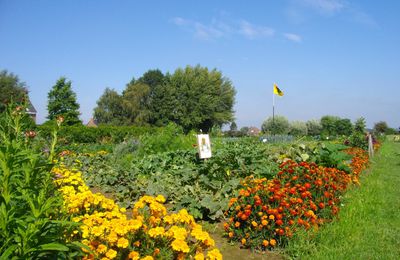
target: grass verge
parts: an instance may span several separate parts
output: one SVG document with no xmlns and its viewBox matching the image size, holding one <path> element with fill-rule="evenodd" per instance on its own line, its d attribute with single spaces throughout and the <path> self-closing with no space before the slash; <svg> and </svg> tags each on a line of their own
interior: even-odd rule
<svg viewBox="0 0 400 260">
<path fill-rule="evenodd" d="M 364 172 L 360 181 L 361 187 L 354 186 L 344 195 L 342 207 L 337 220 L 320 228 L 319 232 L 298 233 L 286 249 L 286 253 L 290 258 L 313 259 L 400 259 L 400 143 L 385 142 L 378 154 L 372 159 L 370 171 Z"/>
</svg>

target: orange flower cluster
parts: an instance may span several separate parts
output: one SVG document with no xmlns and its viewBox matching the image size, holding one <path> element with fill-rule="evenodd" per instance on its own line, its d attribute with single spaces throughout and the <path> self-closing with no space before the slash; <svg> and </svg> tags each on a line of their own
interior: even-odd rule
<svg viewBox="0 0 400 260">
<path fill-rule="evenodd" d="M 323 223 L 332 219 L 339 212 L 340 197 L 352 181 L 352 175 L 338 169 L 319 166 L 314 163 L 287 161 L 280 165 L 280 171 L 273 180 L 248 178 L 242 182 L 242 188 L 239 192 L 239 196 L 230 200 L 228 211 L 224 214 L 230 219 L 224 226 L 227 236 L 232 240 L 239 241 L 245 247 L 263 250 L 285 244 L 295 231 L 301 228 L 307 229 L 316 228 Z M 356 156 L 350 165 L 357 177 L 361 170 L 365 168 L 368 158 L 356 148 L 348 152 Z"/>
<path fill-rule="evenodd" d="M 354 183 L 359 184 L 359 176 L 362 171 L 367 168 L 369 160 L 368 152 L 360 148 L 352 147 L 354 148 L 349 148 L 345 150 L 346 153 L 353 156 L 352 160 L 350 164 L 350 168 L 352 169 L 352 179 Z"/>
</svg>

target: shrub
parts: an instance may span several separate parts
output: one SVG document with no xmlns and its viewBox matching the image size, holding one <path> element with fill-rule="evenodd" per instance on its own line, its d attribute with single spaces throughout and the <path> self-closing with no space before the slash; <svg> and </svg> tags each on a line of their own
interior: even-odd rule
<svg viewBox="0 0 400 260">
<path fill-rule="evenodd" d="M 289 122 L 284 116 L 276 116 L 273 118 L 271 117 L 264 121 L 261 128 L 263 133 L 277 134 L 279 135 L 286 134 L 288 133 L 290 129 Z"/>
<path fill-rule="evenodd" d="M 78 126 L 68 126 L 64 127 L 60 130 L 59 135 L 63 137 L 60 141 L 60 143 L 65 145 L 75 143 L 105 143 L 110 142 L 115 143 L 119 143 L 130 137 L 138 137 L 147 133 L 153 132 L 157 132 L 158 128 L 147 127 L 125 126 L 109 126 L 105 125 L 97 127 L 88 127 L 82 125 Z M 47 123 L 42 125 L 37 128 L 41 136 L 46 138 L 50 135 L 54 125 L 53 123 Z"/>
<path fill-rule="evenodd" d="M 307 135 L 307 127 L 306 123 L 299 121 L 295 121 L 290 123 L 290 129 L 289 133 L 292 135 L 297 136 L 303 136 Z"/>
<path fill-rule="evenodd" d="M 322 126 L 318 120 L 310 120 L 306 122 L 307 127 L 307 131 L 308 135 L 312 136 L 316 136 L 320 135 L 322 130 Z"/>
</svg>

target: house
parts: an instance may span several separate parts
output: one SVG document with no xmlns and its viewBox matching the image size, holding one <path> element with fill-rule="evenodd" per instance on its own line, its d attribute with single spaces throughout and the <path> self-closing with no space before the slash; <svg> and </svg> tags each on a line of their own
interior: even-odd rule
<svg viewBox="0 0 400 260">
<path fill-rule="evenodd" d="M 258 136 L 260 133 L 261 132 L 260 129 L 259 129 L 256 127 L 249 127 L 247 134 L 249 136 Z"/>
<path fill-rule="evenodd" d="M 36 122 L 37 111 L 30 101 L 28 101 L 27 108 L 26 107 L 26 112 L 32 119 L 36 124 Z"/>
<path fill-rule="evenodd" d="M 97 127 L 97 123 L 95 122 L 94 118 L 91 118 L 87 124 L 85 125 L 88 127 Z"/>
</svg>

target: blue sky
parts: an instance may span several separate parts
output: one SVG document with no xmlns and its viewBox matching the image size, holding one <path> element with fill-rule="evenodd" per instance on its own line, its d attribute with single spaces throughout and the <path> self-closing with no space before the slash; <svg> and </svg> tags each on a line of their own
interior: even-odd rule
<svg viewBox="0 0 400 260">
<path fill-rule="evenodd" d="M 394 0 L 376 1 L 356 0 L 213 1 L 104 1 L 98 0 L 76 1 L 22 1 L 0 0 L 0 69 L 5 69 L 18 75 L 29 87 L 31 100 L 37 109 L 39 123 L 44 122 L 47 115 L 47 94 L 58 78 L 63 75 L 70 80 L 81 107 L 81 118 L 86 123 L 90 118 L 97 101 L 107 86 L 121 92 L 132 77 L 138 78 L 147 70 L 157 68 L 164 72 L 172 72 L 179 67 L 198 64 L 219 70 L 232 81 L 237 91 L 235 110 L 237 126 L 260 126 L 263 120 L 272 115 L 272 85 L 275 81 L 285 94 L 282 98 L 276 98 L 276 113 L 292 120 L 318 119 L 327 114 L 349 118 L 353 121 L 364 115 L 370 128 L 377 121 L 385 121 L 392 127 L 400 127 L 400 50 L 400 1 Z"/>
</svg>

